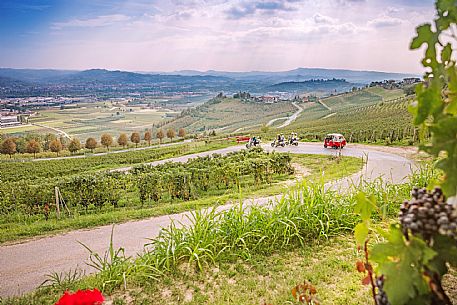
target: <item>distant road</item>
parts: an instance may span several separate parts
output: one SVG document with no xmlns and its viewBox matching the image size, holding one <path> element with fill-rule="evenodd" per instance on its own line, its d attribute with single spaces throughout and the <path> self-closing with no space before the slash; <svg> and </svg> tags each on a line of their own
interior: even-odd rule
<svg viewBox="0 0 457 305">
<path fill-rule="evenodd" d="M 35 123 L 31 123 L 31 125 L 32 125 L 44 128 L 53 130 L 59 133 L 60 134 L 61 134 L 68 139 L 71 139 L 70 135 L 65 132 L 62 130 L 52 127 L 40 124 Z"/>
<path fill-rule="evenodd" d="M 292 104 L 298 109 L 297 112 L 296 112 L 285 121 L 284 123 L 277 127 L 278 129 L 281 128 L 285 127 L 289 125 L 294 121 L 295 121 L 300 114 L 304 109 L 294 102 Z"/>
<path fill-rule="evenodd" d="M 22 243 L 0 246 L 0 297 L 19 295 L 32 291 L 46 279 L 46 275 L 55 272 L 59 273 L 81 268 L 88 273 L 95 272 L 85 264 L 88 258 L 88 252 L 77 242 L 79 241 L 85 244 L 94 251 L 101 254 L 107 250 L 112 226 L 108 225 L 88 230 L 76 230 L 68 233 L 39 238 Z M 361 181 L 372 181 L 381 176 L 386 183 L 403 183 L 414 165 L 413 161 L 406 158 L 405 149 L 359 145 L 350 145 L 342 150 L 342 156 L 364 157 L 369 159 L 361 172 L 335 182 L 327 184 L 326 188 L 346 190 L 352 183 L 356 184 Z M 170 225 L 172 221 L 189 224 L 187 217 L 191 212 L 168 215 L 124 223 L 116 225 L 114 231 L 114 247 L 124 247 L 126 255 L 133 256 L 143 251 L 144 245 L 149 239 L 157 237 L 161 229 Z M 337 152 L 332 149 L 324 149 L 321 143 L 299 143 L 299 147 L 289 147 L 274 149 L 279 152 L 287 152 L 301 154 L 319 154 L 332 155 Z M 151 164 L 169 161 L 184 162 L 191 158 L 217 153 L 225 154 L 229 152 L 241 150 L 244 146 L 235 146 L 222 149 L 185 156 L 157 162 Z M 266 204 L 279 198 L 279 196 L 274 196 L 245 200 L 245 204 Z M 218 211 L 229 209 L 233 204 L 228 204 L 218 207 Z M 263 145 L 264 149 L 269 151 L 274 150 L 268 145 Z M 123 168 L 118 170 L 129 170 L 129 168 Z"/>
<path fill-rule="evenodd" d="M 332 109 L 327 105 L 323 102 L 321 102 L 323 101 L 319 99 L 318 102 L 319 103 L 324 107 L 330 111 L 332 111 Z"/>
<path fill-rule="evenodd" d="M 300 114 L 304 109 L 294 102 L 292 104 L 297 108 L 297 112 L 295 112 L 292 116 L 288 117 L 285 117 L 275 118 L 267 122 L 266 126 L 270 126 L 277 121 L 282 120 L 286 120 L 284 123 L 277 127 L 275 128 L 282 128 L 289 125 L 294 121 L 295 121 Z"/>
</svg>

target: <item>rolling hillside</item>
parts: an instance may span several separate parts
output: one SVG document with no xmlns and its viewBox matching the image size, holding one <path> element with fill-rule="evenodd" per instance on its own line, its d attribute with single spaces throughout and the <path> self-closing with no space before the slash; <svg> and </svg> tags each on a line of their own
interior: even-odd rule
<svg viewBox="0 0 457 305">
<path fill-rule="evenodd" d="M 190 133 L 197 132 L 202 132 L 205 130 L 215 130 L 218 132 L 232 132 L 244 130 L 251 128 L 258 128 L 274 118 L 292 115 L 297 109 L 289 102 L 282 102 L 271 104 L 247 101 L 231 98 L 215 98 L 193 109 L 188 110 L 184 112 L 175 120 L 163 126 L 163 128 L 178 128 L 185 127 Z"/>
</svg>

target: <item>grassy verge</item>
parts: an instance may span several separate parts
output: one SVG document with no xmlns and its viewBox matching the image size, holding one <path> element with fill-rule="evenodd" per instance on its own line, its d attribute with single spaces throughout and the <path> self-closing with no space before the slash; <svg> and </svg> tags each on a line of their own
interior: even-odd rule
<svg viewBox="0 0 457 305">
<path fill-rule="evenodd" d="M 28 216 L 24 215 L 11 215 L 0 218 L 0 242 L 17 241 L 25 238 L 60 233 L 76 229 L 81 229 L 145 218 L 182 212 L 225 203 L 239 199 L 239 190 L 230 189 L 209 193 L 206 197 L 190 201 L 177 201 L 170 203 L 165 202 L 147 206 L 141 206 L 137 194 L 132 193 L 126 194 L 122 200 L 124 207 L 115 209 L 110 206 L 101 210 L 95 210 L 90 214 L 76 214 L 69 218 L 58 220 L 54 217 L 46 221 L 43 215 Z M 347 157 L 338 160 L 328 156 L 318 155 L 293 155 L 292 163 L 297 163 L 308 171 L 309 175 L 303 178 L 309 181 L 328 181 L 346 176 L 361 170 L 362 164 L 359 158 Z M 242 195 L 246 198 L 250 198 L 280 194 L 286 187 L 285 181 L 294 180 L 295 176 L 277 176 L 271 185 L 252 186 L 242 189 Z"/>
</svg>

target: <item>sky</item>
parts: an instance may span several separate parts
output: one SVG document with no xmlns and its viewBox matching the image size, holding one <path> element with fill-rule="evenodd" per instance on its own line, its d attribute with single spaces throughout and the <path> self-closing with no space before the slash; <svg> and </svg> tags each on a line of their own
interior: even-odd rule
<svg viewBox="0 0 457 305">
<path fill-rule="evenodd" d="M 23 68 L 83 69 L 102 68 L 113 70 L 143 71 L 212 70 L 235 71 L 282 71 L 303 67 L 422 73 L 420 62 L 423 50 L 409 51 L 409 44 L 418 25 L 432 20 L 434 13 L 433 0 L 206 0 L 41 0 L 0 0 L 0 67 Z"/>
</svg>

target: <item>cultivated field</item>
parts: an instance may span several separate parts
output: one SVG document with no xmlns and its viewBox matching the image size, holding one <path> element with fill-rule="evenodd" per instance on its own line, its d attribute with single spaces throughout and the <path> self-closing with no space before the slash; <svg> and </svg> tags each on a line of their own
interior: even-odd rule
<svg viewBox="0 0 457 305">
<path fill-rule="evenodd" d="M 128 133 L 135 132 L 142 132 L 146 129 L 150 129 L 153 125 L 168 119 L 177 114 L 177 112 L 167 109 L 145 109 L 139 106 L 130 106 L 108 102 L 98 102 L 92 103 L 78 104 L 76 108 L 60 109 L 38 110 L 37 115 L 30 118 L 29 122 L 31 125 L 9 129 L 2 130 L 1 132 L 9 134 L 17 134 L 29 132 L 40 133 L 58 133 L 56 129 L 64 132 L 72 137 L 76 137 L 83 140 L 89 137 L 99 138 L 104 133 L 108 133 L 116 135 L 122 132 Z"/>
</svg>

